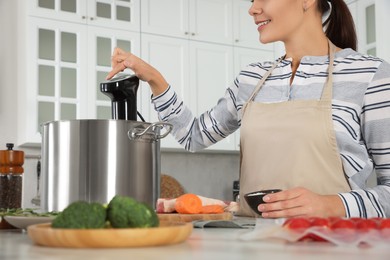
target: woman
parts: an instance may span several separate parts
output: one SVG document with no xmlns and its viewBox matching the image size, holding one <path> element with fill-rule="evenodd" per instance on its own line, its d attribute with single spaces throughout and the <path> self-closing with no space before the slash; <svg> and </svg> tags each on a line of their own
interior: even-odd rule
<svg viewBox="0 0 390 260">
<path fill-rule="evenodd" d="M 266 203 L 258 205 L 263 217 L 270 218 L 301 216 L 380 217 L 390 217 L 390 149 L 390 85 L 390 65 L 383 60 L 356 52 L 356 38 L 352 16 L 343 0 L 254 0 L 249 12 L 257 25 L 261 43 L 282 41 L 285 46 L 286 55 L 277 61 L 250 64 L 241 72 L 214 108 L 197 118 L 185 107 L 161 74 L 151 66 L 133 55 L 119 49 L 115 50 L 112 59 L 113 70 L 108 74 L 107 79 L 128 67 L 143 80 L 149 83 L 153 94 L 152 100 L 161 120 L 174 124 L 173 135 L 187 150 L 195 151 L 211 145 L 241 127 L 241 139 L 240 198 L 245 193 L 261 189 L 282 188 L 281 192 L 265 196 Z M 375 169 L 379 185 L 372 188 L 366 187 L 366 180 Z M 253 215 L 245 201 L 241 200 L 239 215 Z M 329 18 L 324 22 L 325 34 L 321 18 L 329 13 Z"/>
</svg>

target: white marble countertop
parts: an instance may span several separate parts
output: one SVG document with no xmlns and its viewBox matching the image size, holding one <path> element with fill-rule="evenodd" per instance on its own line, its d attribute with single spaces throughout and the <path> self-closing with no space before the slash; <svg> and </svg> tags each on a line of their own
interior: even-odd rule
<svg viewBox="0 0 390 260">
<path fill-rule="evenodd" d="M 329 243 L 314 242 L 308 243 L 286 243 L 282 241 L 242 241 L 238 239 L 240 235 L 251 230 L 245 229 L 221 228 L 194 228 L 190 237 L 184 242 L 179 244 L 167 246 L 139 248 L 107 249 L 66 249 L 45 247 L 34 245 L 28 236 L 26 231 L 16 230 L 0 230 L 0 260 L 13 259 L 39 259 L 43 260 L 48 259 L 122 259 L 195 259 L 199 260 L 208 259 L 268 259 L 272 260 L 283 259 L 316 260 L 327 259 L 338 259 L 349 260 L 368 259 L 373 260 L 390 259 L 390 246 L 364 248 L 350 247 L 341 247 L 333 245 Z"/>
</svg>

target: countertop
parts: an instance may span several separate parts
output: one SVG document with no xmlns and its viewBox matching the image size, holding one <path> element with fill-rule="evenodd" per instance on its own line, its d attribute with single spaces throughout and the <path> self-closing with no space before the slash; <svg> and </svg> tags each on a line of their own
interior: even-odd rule
<svg viewBox="0 0 390 260">
<path fill-rule="evenodd" d="M 362 248 L 352 247 L 340 247 L 329 243 L 315 242 L 287 243 L 279 240 L 261 241 L 242 241 L 237 238 L 244 233 L 250 232 L 250 229 L 228 228 L 194 228 L 190 237 L 184 242 L 179 244 L 167 246 L 139 248 L 109 249 L 65 249 L 45 247 L 34 245 L 28 236 L 27 232 L 22 230 L 0 230 L 0 260 L 13 259 L 70 259 L 74 260 L 79 259 L 151 259 L 176 259 L 219 259 L 223 260 L 228 259 L 268 259 L 272 260 L 283 259 L 297 259 L 302 260 L 341 259 L 345 260 L 370 259 L 374 260 L 386 259 L 390 259 L 390 246 Z"/>
</svg>

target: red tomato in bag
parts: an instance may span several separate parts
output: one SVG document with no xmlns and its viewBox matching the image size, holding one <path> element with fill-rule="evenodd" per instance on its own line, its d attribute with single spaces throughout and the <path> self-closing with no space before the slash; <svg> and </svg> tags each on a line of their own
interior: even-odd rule
<svg viewBox="0 0 390 260">
<path fill-rule="evenodd" d="M 310 227 L 310 222 L 307 218 L 295 217 L 297 218 L 292 218 L 288 219 L 284 222 L 283 226 L 288 228 L 292 230 L 300 230 L 305 229 Z"/>
<path fill-rule="evenodd" d="M 311 217 L 310 219 L 309 217 L 311 227 L 328 227 L 329 229 L 330 225 L 330 220 L 327 218 L 315 217 Z"/>
<path fill-rule="evenodd" d="M 353 218 L 350 218 L 348 219 L 354 222 L 357 223 L 364 219 L 365 218 L 355 217 L 351 217 Z"/>
<path fill-rule="evenodd" d="M 386 218 L 379 220 L 379 229 L 383 230 L 384 229 L 390 229 L 390 219 Z"/>
<path fill-rule="evenodd" d="M 360 219 L 360 220 L 356 222 L 356 228 L 361 231 L 366 232 L 370 230 L 374 230 L 378 228 L 378 224 L 376 220 L 372 219 Z"/>
<path fill-rule="evenodd" d="M 355 222 L 349 219 L 337 219 L 339 220 L 335 220 L 331 225 L 331 229 L 335 230 L 338 229 L 355 229 L 356 227 L 356 226 Z"/>
</svg>

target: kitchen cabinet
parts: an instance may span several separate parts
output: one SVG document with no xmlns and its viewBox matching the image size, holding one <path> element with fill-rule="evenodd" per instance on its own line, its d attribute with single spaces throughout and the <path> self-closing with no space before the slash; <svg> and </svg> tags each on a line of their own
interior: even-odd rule
<svg viewBox="0 0 390 260">
<path fill-rule="evenodd" d="M 26 117 L 22 125 L 25 130 L 19 137 L 21 144 L 36 143 L 41 143 L 40 125 L 45 122 L 55 120 L 80 119 L 93 118 L 106 119 L 111 118 L 111 104 L 109 98 L 100 93 L 99 83 L 105 80 L 105 76 L 111 69 L 111 57 L 112 51 L 115 46 L 131 51 L 136 55 L 140 55 L 140 32 L 119 29 L 123 21 L 120 21 L 118 27 L 108 28 L 109 22 L 105 25 L 75 22 L 75 17 L 83 8 L 78 9 L 80 2 L 87 3 L 83 1 L 66 1 L 66 3 L 75 3 L 76 14 L 69 14 L 63 15 L 63 11 L 59 9 L 64 1 L 31 1 L 39 4 L 53 2 L 53 9 L 44 10 L 40 7 L 29 9 L 31 13 L 27 18 L 27 37 L 28 41 L 27 64 L 27 81 L 29 85 L 26 89 L 25 101 Z M 92 1 L 97 5 L 103 1 Z M 138 1 L 126 1 L 133 4 Z M 55 15 L 58 19 L 51 17 Z"/>
<path fill-rule="evenodd" d="M 350 0 L 346 1 L 354 19 L 358 40 L 358 52 L 365 53 L 379 57 L 388 61 L 390 61 L 390 50 L 388 47 L 388 43 L 390 40 L 390 34 L 387 33 L 388 29 L 387 26 L 390 21 L 390 17 L 387 12 L 390 8 L 390 2 L 386 0 Z"/>
<path fill-rule="evenodd" d="M 121 0 L 119 1 L 103 0 L 34 0 L 29 0 L 29 15 L 68 22 L 73 22 L 86 24 L 103 27 L 135 31 L 139 31 L 140 23 L 140 18 L 139 14 L 140 6 L 140 0 Z"/>
<path fill-rule="evenodd" d="M 273 51 L 273 44 L 261 44 L 259 41 L 259 36 L 257 32 L 257 27 L 248 11 L 251 5 L 250 0 L 150 0 L 142 1 L 141 28 L 143 32 L 194 40 L 218 43 L 250 48 L 261 49 Z"/>
<path fill-rule="evenodd" d="M 218 99 L 224 95 L 225 88 L 233 81 L 233 50 L 232 46 L 228 46 L 168 37 L 147 34 L 143 34 L 142 39 L 142 57 L 160 71 L 169 83 L 183 100 L 186 105 L 190 107 L 195 116 L 197 116 L 213 107 L 217 103 Z M 142 111 L 150 111 L 146 114 L 150 121 L 157 121 L 157 117 L 155 111 L 150 105 L 150 90 L 146 87 L 142 87 L 143 94 L 142 103 L 143 104 Z M 235 137 L 233 134 L 209 148 L 213 150 L 235 150 Z M 182 148 L 171 135 L 161 140 L 161 146 L 167 148 Z"/>
<path fill-rule="evenodd" d="M 375 0 L 375 21 L 376 39 L 376 47 L 378 56 L 384 59 L 388 62 L 390 62 L 390 50 L 389 46 L 390 40 L 390 35 L 388 32 L 389 29 L 388 26 L 390 23 L 390 18 L 389 14 L 390 6 L 390 1 L 386 0 Z"/>
<path fill-rule="evenodd" d="M 39 144 L 41 140 L 40 132 L 40 124 L 47 121 L 67 119 L 104 119 L 111 118 L 111 104 L 109 98 L 100 93 L 99 83 L 104 81 L 106 75 L 111 68 L 110 59 L 113 48 L 118 46 L 144 59 L 160 70 L 174 88 L 196 115 L 212 108 L 246 63 L 268 59 L 274 52 L 273 45 L 263 45 L 258 42 L 258 32 L 248 12 L 250 2 L 245 0 L 143 0 L 124 0 L 120 1 L 106 0 L 35 0 L 26 5 L 26 38 L 28 42 L 26 80 L 30 84 L 26 89 L 25 97 L 21 97 L 24 114 L 21 125 L 20 144 Z M 150 88 L 143 82 L 138 91 L 138 109 L 148 122 L 158 121 L 156 113 L 150 103 Z M 238 151 L 238 139 L 235 133 L 208 149 L 213 150 Z M 162 139 L 161 148 L 181 148 L 178 143 L 170 136 Z"/>
<path fill-rule="evenodd" d="M 233 38 L 233 29 L 232 14 L 233 0 L 143 0 L 141 4 L 141 28 L 142 32 L 193 40 L 226 44 L 232 44 Z"/>
</svg>

